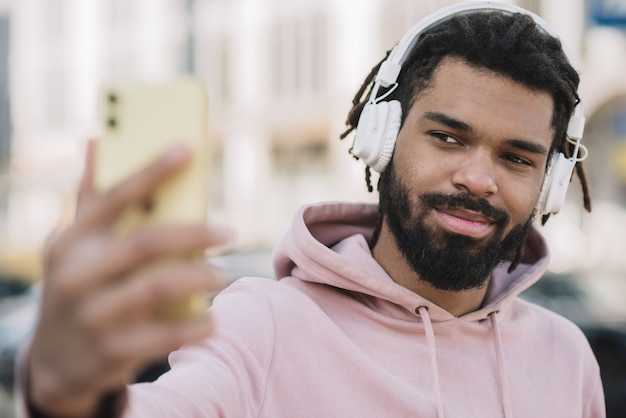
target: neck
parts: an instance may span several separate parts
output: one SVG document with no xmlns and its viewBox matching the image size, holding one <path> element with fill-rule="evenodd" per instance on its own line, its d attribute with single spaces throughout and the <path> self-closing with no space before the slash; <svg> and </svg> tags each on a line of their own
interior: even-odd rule
<svg viewBox="0 0 626 418">
<path fill-rule="evenodd" d="M 431 302 L 441 307 L 457 317 L 479 309 L 482 304 L 487 288 L 487 283 L 482 288 L 459 291 L 454 291 L 437 289 L 431 284 L 421 279 L 419 275 L 413 271 L 397 246 L 394 237 L 384 223 L 378 239 L 372 250 L 373 256 L 390 277 L 398 284 L 417 294 Z"/>
</svg>

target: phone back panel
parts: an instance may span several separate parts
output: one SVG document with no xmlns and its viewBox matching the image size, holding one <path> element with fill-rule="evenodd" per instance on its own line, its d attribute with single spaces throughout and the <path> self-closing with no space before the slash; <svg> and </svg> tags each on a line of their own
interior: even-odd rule
<svg viewBox="0 0 626 418">
<path fill-rule="evenodd" d="M 119 222 L 119 231 L 127 231 L 140 225 L 150 225 L 177 222 L 197 222 L 206 219 L 208 202 L 208 172 L 209 150 L 207 127 L 208 102 L 204 88 L 197 80 L 184 78 L 164 84 L 123 83 L 110 86 L 103 95 L 102 114 L 104 133 L 96 145 L 94 182 L 98 189 L 105 190 L 113 186 L 146 165 L 176 143 L 186 143 L 193 155 L 190 164 L 161 186 L 149 200 L 127 211 Z"/>
</svg>

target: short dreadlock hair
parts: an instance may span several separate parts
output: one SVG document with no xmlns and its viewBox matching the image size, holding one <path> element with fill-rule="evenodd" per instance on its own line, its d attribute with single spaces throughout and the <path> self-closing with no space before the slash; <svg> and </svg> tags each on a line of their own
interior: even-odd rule
<svg viewBox="0 0 626 418">
<path fill-rule="evenodd" d="M 554 135 L 550 150 L 563 152 L 568 157 L 573 153 L 573 145 L 566 140 L 567 128 L 571 116 L 580 99 L 577 92 L 580 77 L 563 51 L 561 42 L 540 28 L 530 16 L 520 13 L 506 13 L 494 11 L 474 11 L 455 15 L 439 23 L 422 33 L 406 59 L 399 75 L 397 88 L 388 96 L 388 100 L 398 100 L 401 104 L 403 124 L 410 108 L 421 93 L 430 86 L 436 69 L 445 57 L 456 57 L 473 67 L 489 70 L 518 82 L 531 89 L 549 93 L 555 102 L 552 120 Z M 359 118 L 373 86 L 373 80 L 386 56 L 371 71 L 356 94 L 346 122 L 348 128 L 341 136 L 342 140 L 357 127 Z M 590 212 L 591 202 L 586 175 L 580 161 L 576 165 L 576 172 L 582 186 L 584 207 Z M 366 167 L 366 180 L 368 191 L 372 192 L 370 167 Z M 544 224 L 548 218 L 547 214 L 543 219 Z"/>
</svg>

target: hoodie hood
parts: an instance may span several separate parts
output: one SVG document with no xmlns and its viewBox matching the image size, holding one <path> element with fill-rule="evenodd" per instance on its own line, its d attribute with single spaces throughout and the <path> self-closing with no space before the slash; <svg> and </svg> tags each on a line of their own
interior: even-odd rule
<svg viewBox="0 0 626 418">
<path fill-rule="evenodd" d="M 413 315 L 419 307 L 427 307 L 431 321 L 438 322 L 456 318 L 449 312 L 394 282 L 371 255 L 370 242 L 379 217 L 377 204 L 322 203 L 303 207 L 294 215 L 292 227 L 274 250 L 274 267 L 277 278 L 292 276 L 304 281 L 323 284 L 367 295 L 403 307 Z M 493 272 L 483 304 L 479 310 L 465 314 L 461 318 L 468 321 L 477 321 L 485 319 L 492 313 L 505 311 L 516 296 L 536 282 L 546 270 L 549 260 L 546 242 L 534 226 L 525 243 L 523 262 L 511 273 L 507 272 L 510 262 L 504 261 Z"/>
</svg>

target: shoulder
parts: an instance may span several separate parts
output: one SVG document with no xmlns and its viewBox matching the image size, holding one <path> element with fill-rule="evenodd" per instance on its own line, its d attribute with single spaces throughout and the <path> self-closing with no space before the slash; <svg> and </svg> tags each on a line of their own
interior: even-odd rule
<svg viewBox="0 0 626 418">
<path fill-rule="evenodd" d="M 274 322 L 275 317 L 289 315 L 294 316 L 299 312 L 306 312 L 310 314 L 312 310 L 317 309 L 317 305 L 311 295 L 314 290 L 309 288 L 323 286 L 309 283 L 302 284 L 300 280 L 278 280 L 254 277 L 246 277 L 237 280 L 215 297 L 211 310 L 217 319 L 227 316 L 233 318 L 239 318 L 243 321 L 259 323 L 265 321 Z"/>
<path fill-rule="evenodd" d="M 591 348 L 588 338 L 579 325 L 575 323 L 571 320 L 555 312 L 529 301 L 518 298 L 511 308 L 510 317 L 512 321 L 520 322 L 522 324 L 521 328 L 526 333 L 541 340 L 541 344 L 544 349 L 564 354 L 566 353 L 578 357 L 584 362 L 596 363 L 594 354 Z"/>
<path fill-rule="evenodd" d="M 580 327 L 571 320 L 555 312 L 537 304 L 518 297 L 511 307 L 511 315 L 513 320 L 517 320 L 523 317 L 531 328 L 542 332 L 550 332 L 565 338 L 571 338 L 575 339 L 586 338 Z"/>
<path fill-rule="evenodd" d="M 512 306 L 508 316 L 509 320 L 517 324 L 513 328 L 514 336 L 509 336 L 518 342 L 517 346 L 524 352 L 531 352 L 533 356 L 543 356 L 553 369 L 563 376 L 569 376 L 575 364 L 580 375 L 586 382 L 584 386 L 589 390 L 600 378 L 600 368 L 588 337 L 578 325 L 569 319 L 542 306 L 519 298 Z"/>
<path fill-rule="evenodd" d="M 246 305 L 253 306 L 257 308 L 265 307 L 269 308 L 278 302 L 281 304 L 288 303 L 291 298 L 299 298 L 304 296 L 303 291 L 292 285 L 285 280 L 279 280 L 256 277 L 245 277 L 235 281 L 216 296 L 214 302 L 214 306 L 227 303 L 232 305 L 234 303 L 240 308 Z"/>
</svg>

